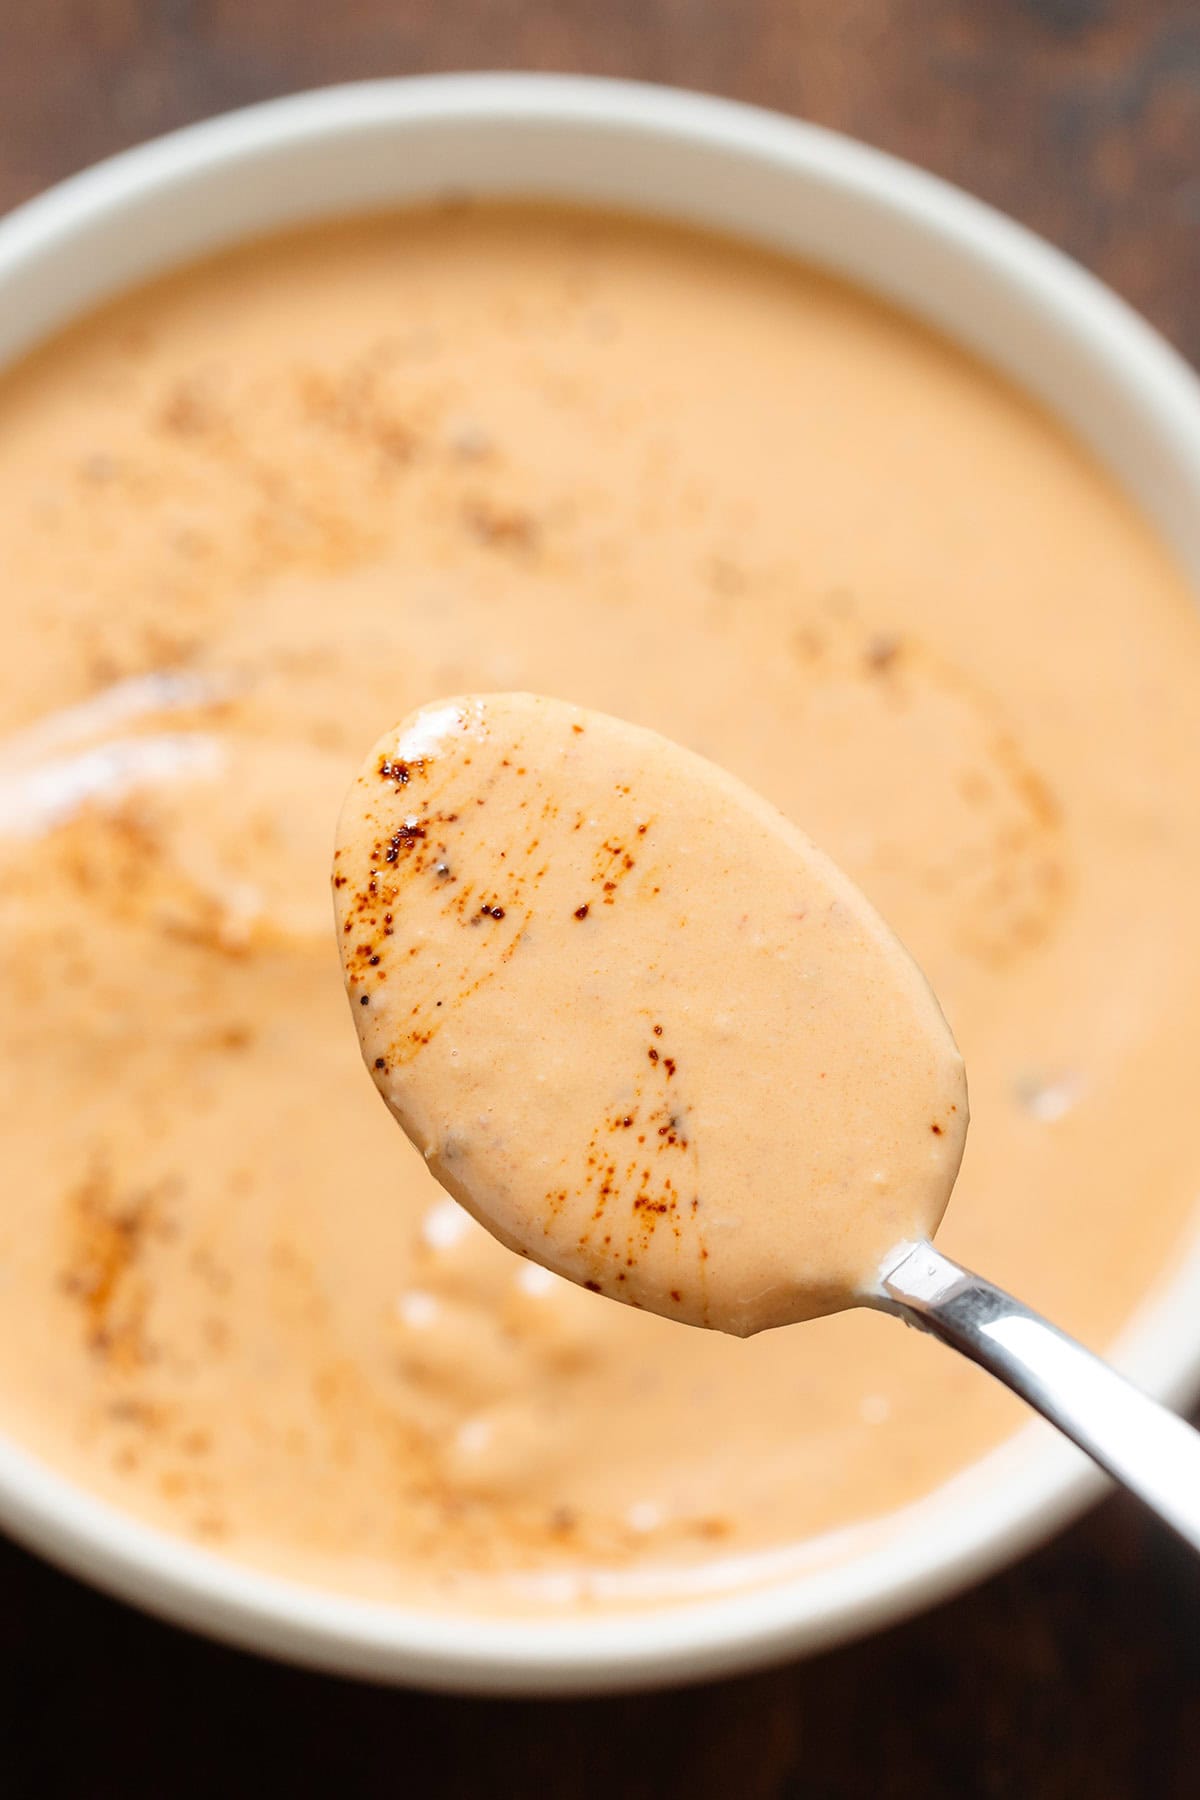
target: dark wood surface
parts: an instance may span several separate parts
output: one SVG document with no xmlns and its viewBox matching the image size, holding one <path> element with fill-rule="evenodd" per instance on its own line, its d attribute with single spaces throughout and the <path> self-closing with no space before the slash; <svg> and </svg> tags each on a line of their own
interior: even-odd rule
<svg viewBox="0 0 1200 1800">
<path fill-rule="evenodd" d="M 869 1796 L 1190 1797 L 1200 1793 L 1200 1567 L 1125 1499 L 1114 1499 L 1038 1554 L 968 1595 L 887 1633 L 812 1660 L 734 1682 L 635 1698 L 548 1703 L 458 1701 L 339 1682 L 245 1657 L 141 1618 L 0 1542 L 0 1792 L 24 1796 L 465 1795 L 791 1800 Z M 1191 0 L 506 0 L 0 0 L 0 208 L 111 151 L 215 111 L 330 80 L 470 67 L 527 67 L 637 76 L 726 93 L 832 124 L 938 171 L 1013 213 L 1101 273 L 1193 358 L 1200 361 L 1200 11 Z"/>
</svg>

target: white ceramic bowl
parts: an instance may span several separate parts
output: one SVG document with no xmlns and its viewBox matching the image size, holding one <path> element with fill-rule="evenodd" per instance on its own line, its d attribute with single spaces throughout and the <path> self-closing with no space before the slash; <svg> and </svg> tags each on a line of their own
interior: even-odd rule
<svg viewBox="0 0 1200 1800">
<path fill-rule="evenodd" d="M 722 228 L 825 265 L 887 295 L 986 357 L 1043 400 L 1118 474 L 1200 582 L 1200 390 L 1188 369 L 1144 323 L 1078 267 L 1007 220 L 935 179 L 835 135 L 742 106 L 651 87 L 560 77 L 473 75 L 359 85 L 309 94 L 223 117 L 124 154 L 64 184 L 0 222 L 0 363 L 112 293 L 183 260 L 285 223 L 452 193 L 539 195 L 602 203 Z M 1078 1511 L 1100 1486 L 1094 1470 L 1044 1428 L 1036 1427 L 902 1516 L 853 1559 L 702 1603 L 542 1622 L 438 1616 L 341 1597 L 272 1579 L 149 1528 L 66 1482 L 11 1443 L 0 1440 L 0 1520 L 14 1536 L 79 1574 L 156 1612 L 254 1648 L 342 1671 L 463 1690 L 551 1693 L 658 1684 L 743 1669 L 874 1628 L 979 1579 Z M 1193 1394 L 1200 1372 L 1200 1244 L 1141 1309 L 1115 1354 L 1123 1368 L 1156 1395 L 1175 1402 Z"/>
</svg>

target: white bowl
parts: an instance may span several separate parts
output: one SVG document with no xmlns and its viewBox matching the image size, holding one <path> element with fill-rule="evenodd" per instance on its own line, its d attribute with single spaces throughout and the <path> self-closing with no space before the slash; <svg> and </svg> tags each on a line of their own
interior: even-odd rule
<svg viewBox="0 0 1200 1800">
<path fill-rule="evenodd" d="M 183 260 L 289 222 L 453 193 L 565 197 L 692 221 L 799 254 L 887 295 L 986 357 L 1046 403 L 1116 472 L 1200 582 L 1200 389 L 1186 366 L 1136 315 L 1071 262 L 1006 219 L 940 182 L 841 137 L 753 109 L 664 89 L 576 78 L 474 74 L 342 87 L 269 104 L 185 130 L 109 161 L 51 191 L 0 222 L 0 364 L 110 294 Z M 1100 1490 L 1095 1470 L 1043 1427 L 1036 1426 L 901 1516 L 851 1560 L 701 1603 L 544 1621 L 453 1617 L 366 1603 L 270 1578 L 143 1525 L 63 1480 L 12 1443 L 0 1440 L 0 1520 L 15 1537 L 98 1584 L 156 1612 L 242 1644 L 331 1669 L 460 1690 L 544 1693 L 644 1686 L 747 1668 L 877 1627 L 976 1580 L 1064 1522 Z M 1200 1382 L 1200 1243 L 1133 1319 L 1114 1360 L 1158 1397 L 1179 1402 Z"/>
</svg>

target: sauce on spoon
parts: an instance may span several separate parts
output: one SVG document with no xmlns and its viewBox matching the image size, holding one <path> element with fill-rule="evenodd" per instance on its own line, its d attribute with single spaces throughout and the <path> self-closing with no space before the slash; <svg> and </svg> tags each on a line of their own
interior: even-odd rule
<svg viewBox="0 0 1200 1800">
<path fill-rule="evenodd" d="M 387 1104 L 443 1185 L 504 1244 L 580 1284 L 668 1318 L 743 1335 L 850 1306 L 876 1287 L 881 1262 L 898 1243 L 929 1237 L 942 1217 L 962 1156 L 968 1113 L 963 1063 L 933 993 L 909 955 L 851 881 L 786 818 L 727 772 L 656 734 L 552 699 L 514 693 L 453 699 L 415 712 L 377 742 L 348 795 L 339 826 L 333 885 L 345 977 L 364 1058 Z"/>
</svg>

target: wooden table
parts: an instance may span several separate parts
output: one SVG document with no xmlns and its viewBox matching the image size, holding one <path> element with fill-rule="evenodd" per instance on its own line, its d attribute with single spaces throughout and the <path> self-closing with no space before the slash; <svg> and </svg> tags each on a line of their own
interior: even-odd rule
<svg viewBox="0 0 1200 1800">
<path fill-rule="evenodd" d="M 613 1796 L 623 1800 L 972 1796 L 1114 1800 L 1200 1795 L 1200 1568 L 1129 1502 L 1115 1498 L 1057 1542 L 975 1592 L 867 1642 L 749 1679 L 660 1695 L 573 1703 L 467 1702 L 357 1686 L 262 1663 L 148 1621 L 0 1543 L 0 1792 L 7 1796 L 143 1797 L 361 1795 Z M 726 93 L 831 124 L 928 166 L 1005 208 L 1097 270 L 1196 361 L 1200 354 L 1200 10 L 1184 0 L 464 0 L 9 0 L 0 16 L 0 208 L 118 147 L 212 112 L 306 86 L 360 77 L 471 67 L 527 67 L 637 76 Z"/>
</svg>

